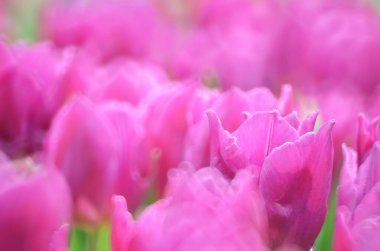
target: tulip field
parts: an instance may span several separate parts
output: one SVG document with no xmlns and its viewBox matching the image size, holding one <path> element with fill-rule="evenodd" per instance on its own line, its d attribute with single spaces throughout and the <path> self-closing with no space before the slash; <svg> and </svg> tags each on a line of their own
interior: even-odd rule
<svg viewBox="0 0 380 251">
<path fill-rule="evenodd" d="M 380 251 L 380 1 L 369 0 L 0 0 L 0 251 L 334 251 Z"/>
</svg>

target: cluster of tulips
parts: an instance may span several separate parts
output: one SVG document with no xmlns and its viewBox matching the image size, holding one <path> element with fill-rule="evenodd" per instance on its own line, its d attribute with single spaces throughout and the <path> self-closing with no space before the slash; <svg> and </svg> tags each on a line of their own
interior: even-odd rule
<svg viewBox="0 0 380 251">
<path fill-rule="evenodd" d="M 28 1 L 3 0 L 0 4 L 0 25 L 3 38 L 0 42 L 0 251 L 11 251 L 211 251 L 296 251 L 317 249 L 316 242 L 326 221 L 330 197 L 334 198 L 330 204 L 334 226 L 327 232 L 334 251 L 380 251 L 380 116 L 380 20 L 380 14 L 373 2 L 354 0 L 262 0 L 114 0 L 42 1 L 36 20 L 37 40 L 33 42 L 12 42 L 7 38 L 15 28 L 9 13 Z M 100 232 L 105 228 L 105 243 L 102 247 Z"/>
</svg>

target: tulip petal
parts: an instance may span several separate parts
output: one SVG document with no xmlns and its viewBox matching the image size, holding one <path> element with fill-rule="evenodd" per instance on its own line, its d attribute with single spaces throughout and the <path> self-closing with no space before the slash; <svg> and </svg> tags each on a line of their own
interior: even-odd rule
<svg viewBox="0 0 380 251">
<path fill-rule="evenodd" d="M 111 235 L 111 243 L 113 251 L 124 251 L 128 250 L 128 246 L 132 237 L 134 229 L 134 223 L 131 215 L 128 211 L 126 202 L 123 196 L 112 196 L 113 210 L 112 222 Z"/>
<path fill-rule="evenodd" d="M 322 226 L 326 213 L 332 173 L 332 159 L 333 153 L 331 137 L 332 121 L 323 126 L 317 134 L 312 133 L 308 133 L 304 135 L 297 141 L 285 144 L 273 150 L 266 159 L 263 165 L 260 177 L 259 186 L 267 207 L 269 219 L 270 233 L 270 241 L 274 247 L 278 246 L 285 242 L 296 244 L 303 248 L 308 249 L 312 246 L 314 241 Z"/>
</svg>

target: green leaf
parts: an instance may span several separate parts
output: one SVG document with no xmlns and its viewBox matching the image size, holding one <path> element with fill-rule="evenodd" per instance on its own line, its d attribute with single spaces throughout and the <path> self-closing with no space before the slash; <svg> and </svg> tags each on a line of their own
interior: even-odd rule
<svg viewBox="0 0 380 251">
<path fill-rule="evenodd" d="M 315 251 L 331 251 L 332 249 L 332 242 L 334 230 L 335 213 L 336 209 L 337 199 L 336 193 L 336 189 L 335 188 L 332 192 L 332 196 L 331 196 L 327 214 L 325 221 L 325 222 L 315 244 Z"/>
</svg>

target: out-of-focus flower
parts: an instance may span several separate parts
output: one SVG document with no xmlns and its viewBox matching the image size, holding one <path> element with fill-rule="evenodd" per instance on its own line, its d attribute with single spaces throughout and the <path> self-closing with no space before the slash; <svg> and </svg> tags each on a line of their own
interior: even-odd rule
<svg viewBox="0 0 380 251">
<path fill-rule="evenodd" d="M 190 105 L 187 119 L 188 123 L 188 132 L 186 136 L 186 146 L 184 154 L 184 159 L 190 161 L 198 168 L 210 165 L 209 138 L 209 125 L 205 111 L 208 109 L 214 110 L 218 115 L 224 128 L 229 131 L 235 131 L 246 120 L 244 112 L 253 113 L 259 111 L 270 111 L 274 109 L 278 109 L 282 115 L 288 115 L 293 109 L 292 90 L 290 86 L 284 86 L 279 100 L 266 88 L 256 88 L 246 92 L 236 88 L 227 91 L 208 98 L 207 104 L 201 106 L 202 100 L 205 96 L 200 93 L 192 98 Z"/>
<path fill-rule="evenodd" d="M 118 159 L 119 163 L 115 187 L 114 188 L 113 194 L 117 194 L 122 195 L 128 199 L 129 209 L 134 212 L 143 200 L 150 184 L 152 174 L 151 165 L 151 155 L 146 136 L 146 132 L 138 110 L 125 103 L 117 102 L 109 102 L 101 105 L 97 108 L 101 115 L 108 119 L 112 126 L 112 130 L 114 131 L 115 138 L 109 138 L 118 144 Z"/>
<path fill-rule="evenodd" d="M 376 67 L 380 62 L 380 33 L 378 29 L 380 20 L 376 11 L 363 1 L 300 1 L 291 1 L 284 14 L 286 25 L 284 34 L 287 38 L 283 44 L 289 70 L 288 74 L 292 76 L 295 84 L 308 91 L 323 90 L 327 91 L 336 85 L 345 91 L 351 89 L 370 92 L 376 87 L 380 80 L 380 74 Z"/>
<path fill-rule="evenodd" d="M 343 145 L 344 161 L 340 177 L 338 189 L 338 201 L 335 226 L 334 241 L 334 250 L 338 251 L 357 250 L 365 250 L 374 251 L 380 249 L 380 244 L 378 237 L 380 230 L 379 215 L 380 217 L 380 174 L 379 170 L 380 144 L 378 141 L 378 134 L 379 120 L 378 118 L 370 123 L 363 116 L 359 126 L 360 129 L 358 137 L 358 152 Z"/>
<path fill-rule="evenodd" d="M 51 246 L 49 251 L 67 251 L 71 250 L 69 248 L 69 226 L 68 224 L 64 224 L 55 232 L 52 238 Z"/>
<path fill-rule="evenodd" d="M 109 212 L 111 195 L 116 192 L 125 195 L 131 202 L 131 209 L 136 209 L 140 202 L 148 185 L 149 177 L 149 165 L 148 150 L 144 143 L 145 133 L 136 111 L 126 104 L 118 103 L 104 103 L 97 106 L 84 97 L 76 97 L 60 111 L 54 121 L 47 140 L 46 149 L 47 160 L 63 172 L 70 186 L 75 201 L 75 218 L 80 221 L 93 222 L 99 220 Z"/>
<path fill-rule="evenodd" d="M 54 97 L 54 90 L 58 75 L 57 74 L 56 55 L 48 44 L 40 44 L 33 46 L 29 46 L 20 44 L 8 46 L 1 42 L 0 47 L 0 95 L 1 99 L 0 114 L 0 148 L 12 157 L 22 156 L 28 154 L 41 148 L 43 137 L 50 124 L 51 118 L 56 107 Z"/>
<path fill-rule="evenodd" d="M 112 243 L 113 251 L 122 251 L 131 250 L 135 251 L 152 250 L 159 250 L 164 251 L 173 250 L 267 250 L 260 231 L 265 229 L 265 218 L 262 212 L 263 208 L 254 189 L 254 181 L 252 175 L 246 170 L 241 171 L 230 184 L 216 168 L 208 167 L 196 172 L 179 168 L 172 171 L 169 176 L 168 196 L 145 209 L 134 224 L 126 209 L 125 201 L 119 197 L 115 198 L 116 204 L 112 228 Z"/>
<path fill-rule="evenodd" d="M 300 123 L 293 114 L 282 118 L 277 111 L 269 112 L 257 112 L 251 115 L 247 115 L 248 119 L 236 130 L 232 134 L 222 128 L 219 118 L 210 110 L 208 114 L 210 121 L 211 137 L 211 165 L 216 166 L 228 176 L 232 177 L 238 170 L 245 169 L 251 170 L 256 178 L 267 209 L 269 228 L 269 241 L 271 249 L 285 244 L 295 245 L 308 250 L 313 244 L 323 224 L 326 212 L 331 183 L 333 152 L 331 136 L 332 122 L 323 125 L 317 133 L 313 132 L 316 114 L 313 114 Z"/>
<path fill-rule="evenodd" d="M 309 100 L 313 100 L 320 111 L 320 114 L 323 121 L 327 121 L 333 119 L 337 122 L 333 132 L 333 139 L 335 152 L 334 161 L 334 171 L 338 171 L 341 165 L 343 156 L 341 146 L 343 142 L 349 145 L 356 145 L 356 134 L 358 130 L 357 114 L 364 113 L 368 116 L 378 116 L 380 107 L 379 102 L 379 91 L 374 92 L 370 95 L 365 95 L 357 91 L 343 90 L 340 88 L 332 87 L 327 91 L 323 91 L 304 96 L 305 99 Z M 306 103 L 301 101 L 300 104 L 305 104 Z"/>
<path fill-rule="evenodd" d="M 161 196 L 165 187 L 167 178 L 167 173 L 169 169 L 177 167 L 182 160 L 183 162 L 183 156 L 185 144 L 185 136 L 189 127 L 186 122 L 186 118 L 189 107 L 190 101 L 197 91 L 196 84 L 179 84 L 171 86 L 164 86 L 154 91 L 143 101 L 144 108 L 145 125 L 148 137 L 150 147 L 156 150 L 157 178 L 158 191 Z M 204 106 L 200 102 L 199 106 Z"/>
<path fill-rule="evenodd" d="M 59 108 L 67 102 L 74 96 L 79 94 L 87 97 L 96 103 L 108 101 L 112 100 L 126 102 L 137 106 L 142 99 L 151 91 L 158 86 L 169 81 L 167 75 L 158 65 L 124 59 L 115 60 L 104 63 L 97 57 L 84 51 L 77 47 L 69 47 L 60 51 L 60 57 L 57 63 L 59 69 L 58 74 L 59 78 L 57 82 L 53 83 L 55 99 L 54 99 L 56 107 Z"/>
<path fill-rule="evenodd" d="M 39 170 L 38 166 L 29 166 L 25 163 L 12 163 L 2 162 L 0 168 L 0 250 L 14 250 L 25 251 L 29 250 L 42 251 L 47 251 L 54 243 L 53 237 L 54 233 L 63 223 L 67 223 L 71 217 L 71 213 L 72 203 L 69 188 L 63 176 L 56 170 L 47 168 Z"/>
<path fill-rule="evenodd" d="M 42 19 L 42 33 L 60 47 L 75 45 L 91 53 L 97 52 L 102 59 L 109 59 L 122 56 L 130 56 L 136 58 L 141 58 L 150 56 L 155 53 L 161 53 L 153 48 L 156 48 L 165 40 L 166 28 L 159 16 L 151 1 L 128 1 L 118 0 L 103 2 L 105 1 L 77 1 L 70 3 L 59 1 L 55 1 L 46 9 Z M 103 21 L 108 19 L 108 23 Z"/>
<path fill-rule="evenodd" d="M 280 81 L 285 80 L 294 84 L 294 88 L 302 95 L 314 100 L 319 108 L 322 119 L 326 121 L 332 118 L 336 119 L 337 123 L 333 133 L 334 145 L 336 149 L 334 163 L 336 167 L 340 166 L 342 158 L 340 145 L 344 142 L 351 144 L 355 141 L 354 135 L 357 129 L 356 117 L 359 112 L 366 112 L 369 116 L 379 115 L 376 105 L 378 98 L 378 84 L 380 80 L 380 75 L 376 67 L 380 61 L 380 33 L 378 29 L 380 22 L 379 15 L 369 1 L 316 0 L 306 1 L 292 0 L 282 5 L 278 14 L 283 23 L 282 32 L 282 38 L 276 38 L 282 42 L 278 45 L 277 52 L 280 57 L 278 65 L 273 65 L 277 69 Z"/>
<path fill-rule="evenodd" d="M 358 164 L 362 164 L 376 141 L 380 141 L 380 117 L 375 118 L 371 121 L 369 121 L 366 116 L 362 114 L 360 115 L 359 116 L 359 125 L 357 139 L 357 144 Z"/>
<path fill-rule="evenodd" d="M 166 63 L 171 73 L 178 78 L 201 75 L 205 79 L 226 89 L 237 86 L 244 90 L 248 90 L 255 86 L 269 86 L 275 88 L 279 84 L 278 79 L 277 64 L 279 64 L 277 54 L 279 32 L 281 27 L 275 6 L 269 2 L 235 1 L 194 1 L 192 8 L 196 9 L 189 28 L 178 29 L 173 49 L 167 55 Z M 223 13 L 222 17 L 217 15 Z"/>
<path fill-rule="evenodd" d="M 164 71 L 159 67 L 155 65 L 139 63 L 132 61 L 125 61 L 123 60 L 110 63 L 111 64 L 101 65 L 95 72 L 95 76 L 93 81 L 93 85 L 88 92 L 91 98 L 98 102 L 109 100 L 116 100 L 130 103 L 137 106 L 141 100 L 151 91 L 155 88 L 169 81 Z"/>
</svg>

